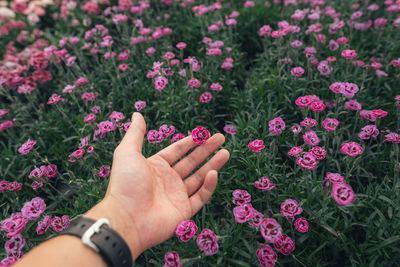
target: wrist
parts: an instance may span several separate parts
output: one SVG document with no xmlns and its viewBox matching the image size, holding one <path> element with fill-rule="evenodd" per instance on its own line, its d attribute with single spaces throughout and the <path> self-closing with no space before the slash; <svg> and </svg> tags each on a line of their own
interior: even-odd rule
<svg viewBox="0 0 400 267">
<path fill-rule="evenodd" d="M 112 200 L 112 199 L 105 198 L 86 213 L 82 216 L 96 220 L 101 218 L 105 218 L 109 220 L 111 225 L 111 228 L 119 234 L 124 240 L 130 249 L 132 256 L 133 261 L 144 251 L 143 247 L 140 243 L 140 239 L 139 234 L 130 218 L 121 208 L 116 206 Z"/>
</svg>

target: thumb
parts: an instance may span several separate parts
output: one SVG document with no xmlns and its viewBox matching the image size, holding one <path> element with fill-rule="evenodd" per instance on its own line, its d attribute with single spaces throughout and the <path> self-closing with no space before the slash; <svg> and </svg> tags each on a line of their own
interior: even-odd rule
<svg viewBox="0 0 400 267">
<path fill-rule="evenodd" d="M 132 121 L 130 126 L 123 139 L 122 140 L 120 145 L 125 149 L 130 150 L 141 153 L 142 151 L 142 146 L 144 137 L 146 130 L 146 125 L 145 121 L 143 117 L 140 113 L 136 112 L 132 114 Z"/>
</svg>

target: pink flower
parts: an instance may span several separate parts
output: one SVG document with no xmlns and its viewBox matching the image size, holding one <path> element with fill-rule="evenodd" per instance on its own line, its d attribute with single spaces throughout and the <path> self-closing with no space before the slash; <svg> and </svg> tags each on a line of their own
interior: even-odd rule
<svg viewBox="0 0 400 267">
<path fill-rule="evenodd" d="M 381 118 L 387 116 L 388 112 L 387 112 L 383 110 L 380 109 L 376 110 L 372 110 L 372 113 L 373 115 L 376 119 Z"/>
<path fill-rule="evenodd" d="M 185 47 L 186 49 L 187 44 L 186 46 L 186 43 L 182 42 L 179 42 L 176 46 L 178 49 L 183 50 Z"/>
<path fill-rule="evenodd" d="M 354 51 L 356 50 L 346 50 L 342 51 L 342 52 L 341 56 L 347 59 L 351 59 L 357 56 L 356 52 Z"/>
<path fill-rule="evenodd" d="M 310 128 L 316 126 L 318 124 L 316 120 L 309 118 L 305 118 L 304 120 L 300 122 L 300 125 L 303 127 Z"/>
<path fill-rule="evenodd" d="M 295 104 L 301 108 L 307 107 L 307 106 L 311 105 L 311 104 L 313 101 L 311 97 L 310 96 L 306 96 L 302 97 L 303 96 L 296 98 Z"/>
<path fill-rule="evenodd" d="M 364 127 L 363 127 L 361 132 L 358 134 L 359 138 L 363 140 L 367 140 L 371 138 L 371 137 L 375 137 L 379 135 L 379 131 L 375 125 L 368 125 Z"/>
<path fill-rule="evenodd" d="M 211 93 L 207 92 L 205 92 L 201 94 L 200 98 L 200 102 L 205 103 L 209 103 L 211 101 L 212 97 Z"/>
<path fill-rule="evenodd" d="M 103 133 L 110 132 L 114 130 L 115 130 L 115 125 L 110 121 L 104 121 L 100 122 L 97 126 L 99 130 Z"/>
<path fill-rule="evenodd" d="M 327 172 L 327 174 L 325 178 L 325 180 L 327 180 L 332 183 L 334 184 L 337 183 L 345 183 L 344 177 L 342 176 L 338 173 L 333 173 Z"/>
<path fill-rule="evenodd" d="M 75 162 L 77 158 L 78 159 L 82 158 L 83 154 L 84 156 L 85 151 L 84 149 L 79 149 L 75 151 L 69 155 L 69 161 L 71 162 Z"/>
<path fill-rule="evenodd" d="M 79 78 L 78 80 L 76 80 L 75 84 L 76 86 L 80 86 L 86 84 L 88 81 L 88 79 L 84 77 Z"/>
<path fill-rule="evenodd" d="M 158 76 L 154 81 L 155 87 L 155 89 L 159 90 L 163 90 L 168 83 L 168 79 L 166 77 L 162 76 Z"/>
<path fill-rule="evenodd" d="M 254 185 L 255 187 L 264 191 L 268 191 L 274 188 L 275 188 L 276 185 L 270 181 L 268 177 L 264 176 L 264 177 L 259 178 L 259 180 L 254 182 Z"/>
<path fill-rule="evenodd" d="M 123 114 L 123 113 L 115 111 L 113 111 L 109 117 L 112 120 L 110 121 L 117 122 L 124 119 L 126 117 Z"/>
<path fill-rule="evenodd" d="M 324 159 L 327 152 L 327 151 L 322 148 L 318 146 L 316 146 L 312 148 L 309 152 L 311 152 L 318 160 L 322 160 Z"/>
<path fill-rule="evenodd" d="M 272 246 L 267 245 L 266 246 L 257 250 L 256 254 L 261 266 L 270 267 L 274 266 L 277 260 L 277 256 L 276 254 L 271 247 Z"/>
<path fill-rule="evenodd" d="M 139 111 L 146 107 L 146 102 L 144 101 L 140 101 L 140 100 L 136 102 L 135 102 L 134 106 L 137 111 Z"/>
<path fill-rule="evenodd" d="M 194 78 L 193 78 L 189 80 L 188 81 L 187 83 L 188 87 L 194 88 L 193 87 L 199 88 L 197 87 L 200 87 L 200 81 L 198 79 Z"/>
<path fill-rule="evenodd" d="M 295 248 L 295 244 L 293 240 L 289 237 L 287 235 L 283 235 L 274 243 L 274 247 L 286 256 L 290 254 Z"/>
<path fill-rule="evenodd" d="M 286 217 L 292 218 L 302 213 L 302 208 L 298 206 L 298 202 L 296 200 L 290 199 L 288 199 L 281 203 L 281 213 Z"/>
<path fill-rule="evenodd" d="M 257 228 L 259 227 L 263 219 L 263 214 L 259 212 L 253 208 L 254 215 L 250 221 L 249 222 L 248 221 L 249 225 L 253 226 Z"/>
<path fill-rule="evenodd" d="M 348 143 L 343 143 L 341 148 L 341 152 L 342 152 L 348 155 L 353 157 L 358 155 L 362 153 L 363 153 L 363 149 L 358 143 L 354 142 L 350 142 Z"/>
<path fill-rule="evenodd" d="M 278 135 L 282 133 L 282 129 L 283 131 L 286 127 L 286 126 L 285 122 L 281 119 L 283 118 L 278 117 L 274 119 L 269 121 L 269 129 L 270 133 L 274 135 Z"/>
<path fill-rule="evenodd" d="M 263 140 L 255 140 L 251 142 L 248 145 L 248 147 L 252 150 L 254 151 L 252 152 L 259 152 L 263 149 L 264 149 L 265 146 L 263 144 Z"/>
<path fill-rule="evenodd" d="M 353 202 L 354 200 L 354 192 L 351 186 L 347 184 L 343 183 L 334 183 L 332 189 L 332 193 L 331 191 L 332 196 L 339 205 L 344 206 L 349 204 Z"/>
<path fill-rule="evenodd" d="M 338 126 L 339 122 L 339 121 L 333 118 L 326 118 L 323 122 L 322 124 L 324 128 L 328 131 L 335 131 L 337 126 Z"/>
<path fill-rule="evenodd" d="M 361 110 L 361 108 L 362 108 L 360 103 L 359 103 L 355 100 L 350 100 L 346 102 L 345 103 L 345 107 L 351 110 Z"/>
<path fill-rule="evenodd" d="M 44 234 L 48 229 L 50 227 L 51 221 L 52 221 L 51 216 L 46 216 L 43 220 L 39 222 L 37 227 L 36 230 L 37 234 L 40 235 Z"/>
<path fill-rule="evenodd" d="M 129 65 L 124 64 L 120 64 L 118 67 L 119 69 L 125 72 L 129 67 L 127 66 Z"/>
<path fill-rule="evenodd" d="M 302 128 L 300 125 L 296 124 L 291 127 L 291 131 L 292 131 L 294 135 L 297 135 L 301 132 Z"/>
<path fill-rule="evenodd" d="M 270 26 L 268 25 L 263 25 L 259 30 L 259 36 L 270 35 L 272 30 Z"/>
<path fill-rule="evenodd" d="M 26 218 L 30 220 L 35 220 L 40 217 L 40 216 L 44 211 L 46 207 L 44 200 L 39 197 L 35 197 L 37 198 L 34 198 L 30 201 L 24 204 L 23 208 L 21 209 L 22 215 Z"/>
<path fill-rule="evenodd" d="M 16 192 L 21 190 L 22 186 L 22 183 L 20 183 L 13 181 L 15 182 L 12 182 L 7 185 L 7 189 L 10 191 Z"/>
<path fill-rule="evenodd" d="M 249 203 L 245 203 L 245 204 L 238 206 L 237 206 L 233 209 L 233 213 L 235 217 L 235 221 L 239 223 L 244 223 L 252 219 L 254 215 L 254 210 L 251 204 Z"/>
<path fill-rule="evenodd" d="M 242 205 L 246 203 L 250 203 L 251 201 L 251 195 L 245 190 L 236 189 L 232 194 L 232 202 L 236 205 Z"/>
<path fill-rule="evenodd" d="M 149 143 L 158 143 L 162 142 L 163 138 L 163 134 L 161 132 L 154 130 L 149 130 L 147 134 L 147 138 Z"/>
<path fill-rule="evenodd" d="M 11 121 L 4 121 L 4 122 L 0 124 L 0 130 L 5 130 L 9 128 L 14 127 L 14 123 Z"/>
<path fill-rule="evenodd" d="M 211 90 L 216 91 L 220 91 L 224 88 L 218 83 L 212 83 L 210 87 Z"/>
<path fill-rule="evenodd" d="M 163 124 L 165 125 L 160 126 L 159 131 L 163 136 L 163 138 L 165 138 L 174 134 L 175 132 L 175 127 L 171 125 L 169 128 L 167 124 Z"/>
<path fill-rule="evenodd" d="M 310 131 L 305 132 L 304 136 L 303 134 L 303 139 L 306 144 L 313 146 L 315 146 L 319 144 L 320 140 L 314 131 L 310 130 Z"/>
<path fill-rule="evenodd" d="M 96 97 L 96 95 L 94 93 L 90 92 L 84 92 L 81 97 L 82 100 L 85 101 L 94 101 Z"/>
<path fill-rule="evenodd" d="M 385 140 L 384 140 L 385 142 L 400 143 L 400 134 L 394 133 L 390 133 L 386 135 L 385 136 Z"/>
<path fill-rule="evenodd" d="M 292 156 L 297 157 L 299 156 L 302 151 L 303 153 L 303 149 L 299 146 L 300 147 L 293 147 L 289 150 L 288 155 Z"/>
<path fill-rule="evenodd" d="M 308 231 L 309 225 L 308 221 L 304 218 L 298 218 L 294 223 L 296 230 L 303 233 Z"/>
<path fill-rule="evenodd" d="M 237 133 L 237 132 L 236 128 L 232 125 L 228 124 L 229 125 L 225 125 L 223 129 L 227 134 L 236 135 Z"/>
<path fill-rule="evenodd" d="M 325 109 L 325 105 L 321 102 L 313 102 L 310 107 L 312 111 L 319 112 L 323 111 Z"/>
<path fill-rule="evenodd" d="M 304 69 L 301 67 L 294 67 L 296 68 L 292 68 L 291 71 L 292 76 L 297 77 L 299 77 L 303 75 L 304 73 Z"/>
<path fill-rule="evenodd" d="M 7 237 L 11 237 L 16 235 L 20 233 L 24 230 L 27 223 L 28 223 L 28 219 L 24 218 L 22 214 L 23 213 L 13 213 L 10 218 L 4 219 L 1 223 L 1 230 L 7 232 Z"/>
<path fill-rule="evenodd" d="M 260 227 L 261 234 L 267 242 L 273 243 L 275 242 L 281 237 L 282 233 L 282 229 L 280 225 L 275 219 L 271 218 L 265 218 L 267 219 L 263 219 L 263 220 Z"/>
<path fill-rule="evenodd" d="M 174 143 L 184 138 L 185 137 L 184 134 L 180 133 L 176 133 L 171 139 L 171 143 Z"/>
<path fill-rule="evenodd" d="M 181 265 L 180 260 L 178 253 L 174 251 L 170 252 L 168 252 L 164 255 L 165 265 L 164 263 L 163 267 L 182 267 L 182 263 Z"/>
<path fill-rule="evenodd" d="M 36 142 L 37 141 L 33 140 L 28 139 L 25 143 L 21 145 L 21 146 L 18 150 L 18 152 L 24 155 L 28 154 L 33 148 L 36 143 Z"/>
<path fill-rule="evenodd" d="M 198 247 L 208 255 L 212 255 L 217 253 L 219 248 L 218 246 L 217 239 L 215 234 L 212 230 L 205 228 L 200 234 L 197 239 L 197 243 Z"/>
<path fill-rule="evenodd" d="M 198 228 L 194 221 L 190 220 L 187 220 L 182 222 L 176 227 L 175 233 L 178 238 L 181 242 L 187 242 L 194 236 L 197 231 Z"/>
<path fill-rule="evenodd" d="M 297 164 L 302 167 L 309 169 L 313 169 L 317 166 L 318 162 L 316 159 L 316 158 L 313 153 L 309 152 L 306 153 L 302 156 L 304 157 L 298 157 L 296 161 Z"/>
<path fill-rule="evenodd" d="M 210 137 L 210 133 L 209 132 L 206 128 L 199 126 L 192 130 L 192 138 L 194 142 L 200 145 L 204 143 Z"/>
<path fill-rule="evenodd" d="M 14 236 L 10 239 L 6 241 L 4 246 L 6 253 L 8 257 L 15 257 L 20 258 L 22 255 L 22 250 L 25 245 L 26 241 L 20 234 Z M 0 266 L 4 266 L 2 265 L 0 263 Z"/>
<path fill-rule="evenodd" d="M 107 178 L 110 174 L 110 166 L 108 165 L 103 165 L 102 167 L 101 165 L 99 172 L 99 176 L 102 177 Z"/>
</svg>

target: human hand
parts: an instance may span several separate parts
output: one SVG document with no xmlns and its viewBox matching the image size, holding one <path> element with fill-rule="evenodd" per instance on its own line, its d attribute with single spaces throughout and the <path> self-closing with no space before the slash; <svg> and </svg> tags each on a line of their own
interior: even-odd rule
<svg viewBox="0 0 400 267">
<path fill-rule="evenodd" d="M 225 142 L 223 134 L 215 134 L 204 143 L 182 159 L 182 157 L 190 150 L 198 145 L 193 141 L 191 136 L 186 137 L 162 150 L 147 159 L 142 155 L 142 144 L 146 130 L 146 126 L 143 116 L 139 113 L 134 113 L 132 117 L 132 123 L 120 144 L 115 148 L 110 180 L 105 198 L 84 216 L 96 219 L 103 217 L 109 218 L 112 227 L 124 238 L 131 250 L 133 258 L 137 258 L 143 251 L 168 239 L 174 232 L 179 223 L 190 218 L 200 210 L 210 198 L 214 191 L 217 183 L 217 171 L 229 160 L 229 152 L 224 149 L 220 150 L 198 170 L 188 177 L 188 175 L 194 170 Z"/>
</svg>

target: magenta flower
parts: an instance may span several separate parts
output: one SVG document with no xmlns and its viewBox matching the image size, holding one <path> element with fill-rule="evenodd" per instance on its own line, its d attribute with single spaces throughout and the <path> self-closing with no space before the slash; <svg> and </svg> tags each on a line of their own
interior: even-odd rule
<svg viewBox="0 0 400 267">
<path fill-rule="evenodd" d="M 232 194 L 232 202 L 236 205 L 242 205 L 246 203 L 250 203 L 251 201 L 251 195 L 245 190 L 236 189 Z"/>
<path fill-rule="evenodd" d="M 44 211 L 46 207 L 44 200 L 39 197 L 35 197 L 30 201 L 24 204 L 23 208 L 21 210 L 23 217 L 30 220 L 35 220 L 39 218 L 40 216 Z"/>
<path fill-rule="evenodd" d="M 201 94 L 200 97 L 200 102 L 203 103 L 208 103 L 210 102 L 212 98 L 212 94 L 208 92 L 205 92 Z"/>
<path fill-rule="evenodd" d="M 251 204 L 249 203 L 245 203 L 245 204 L 238 206 L 237 206 L 233 209 L 233 213 L 235 217 L 235 221 L 239 223 L 244 223 L 252 219 L 254 215 L 254 210 Z"/>
<path fill-rule="evenodd" d="M 217 239 L 215 234 L 212 230 L 208 229 L 204 229 L 200 234 L 197 239 L 197 243 L 198 247 L 208 255 L 212 255 L 217 253 L 219 248 L 218 246 Z"/>
<path fill-rule="evenodd" d="M 14 236 L 10 239 L 6 241 L 4 246 L 6 253 L 8 257 L 14 257 L 12 256 L 19 258 L 22 256 L 22 249 L 25 245 L 26 241 L 20 234 Z M 0 266 L 2 266 L 1 263 Z"/>
<path fill-rule="evenodd" d="M 303 108 L 309 106 L 310 106 L 313 101 L 314 100 L 310 97 L 312 96 L 301 96 L 296 99 L 295 104 L 301 108 Z"/>
<path fill-rule="evenodd" d="M 361 110 L 361 108 L 362 108 L 360 103 L 359 103 L 355 100 L 350 100 L 346 102 L 345 103 L 345 107 L 351 110 Z"/>
<path fill-rule="evenodd" d="M 185 137 L 184 134 L 180 133 L 176 133 L 171 139 L 171 143 L 174 143 L 184 138 Z"/>
<path fill-rule="evenodd" d="M 218 83 L 213 83 L 212 85 L 211 83 L 210 89 L 214 91 L 220 91 L 224 88 Z"/>
<path fill-rule="evenodd" d="M 286 128 L 286 124 L 285 123 L 282 119 L 283 118 L 278 117 L 271 120 L 270 120 L 268 124 L 269 124 L 269 129 L 270 133 L 274 135 L 278 135 L 282 133 L 282 131 Z"/>
<path fill-rule="evenodd" d="M 59 232 L 60 232 L 65 229 L 69 227 L 70 223 L 69 217 L 65 215 L 60 218 L 59 216 L 55 216 L 51 221 L 51 226 L 54 231 Z"/>
<path fill-rule="evenodd" d="M 144 101 L 140 101 L 140 100 L 136 102 L 135 102 L 134 106 L 137 111 L 139 111 L 146 107 L 146 102 Z"/>
<path fill-rule="evenodd" d="M 265 148 L 265 146 L 263 144 L 263 140 L 255 140 L 251 142 L 248 145 L 248 147 L 252 150 L 254 151 L 252 152 L 260 152 L 261 150 Z"/>
<path fill-rule="evenodd" d="M 37 141 L 33 140 L 28 139 L 25 143 L 21 145 L 21 146 L 18 150 L 18 152 L 24 155 L 28 154 L 33 148 L 36 143 L 36 142 Z"/>
<path fill-rule="evenodd" d="M 174 134 L 175 132 L 175 127 L 171 125 L 171 126 L 167 127 L 169 126 L 167 124 L 163 124 L 165 125 L 160 126 L 159 131 L 163 136 L 163 138 L 165 138 Z"/>
<path fill-rule="evenodd" d="M 24 216 L 20 213 L 13 213 L 10 218 L 4 219 L 1 223 L 1 230 L 7 232 L 7 237 L 11 237 L 16 235 L 20 233 L 24 230 L 27 223 L 28 223 L 28 219 L 24 218 Z"/>
<path fill-rule="evenodd" d="M 78 80 L 76 80 L 75 84 L 76 86 L 80 86 L 86 84 L 88 81 L 88 79 L 84 77 L 79 78 Z"/>
<path fill-rule="evenodd" d="M 320 140 L 314 131 L 307 131 L 303 136 L 303 138 L 304 142 L 308 145 L 315 146 L 319 144 Z"/>
<path fill-rule="evenodd" d="M 315 169 L 316 165 L 317 167 L 318 162 L 316 159 L 316 158 L 313 153 L 309 152 L 306 152 L 302 157 L 298 157 L 296 161 L 297 164 L 302 167 L 309 169 Z"/>
<path fill-rule="evenodd" d="M 149 130 L 147 134 L 147 138 L 149 143 L 159 143 L 163 141 L 163 134 L 161 132 L 154 130 Z"/>
<path fill-rule="evenodd" d="M 232 125 L 228 124 L 229 125 L 225 125 L 223 129 L 227 134 L 236 135 L 237 133 L 237 132 L 236 128 Z"/>
<path fill-rule="evenodd" d="M 294 135 L 297 135 L 301 132 L 302 128 L 300 125 L 296 124 L 291 127 L 291 131 L 292 131 Z"/>
<path fill-rule="evenodd" d="M 249 225 L 253 226 L 257 228 L 259 227 L 263 219 L 263 214 L 259 212 L 253 208 L 254 215 L 250 221 L 248 221 Z"/>
<path fill-rule="evenodd" d="M 286 256 L 290 254 L 295 248 L 295 246 L 294 242 L 291 238 L 286 235 L 283 235 L 274 243 L 274 247 Z"/>
<path fill-rule="evenodd" d="M 113 124 L 111 121 L 104 121 L 100 122 L 97 126 L 102 133 L 110 132 L 114 130 L 115 130 L 116 126 L 115 128 L 114 122 Z"/>
<path fill-rule="evenodd" d="M 83 154 L 84 156 L 85 150 L 83 149 L 79 149 L 75 151 L 69 155 L 69 160 L 70 162 L 74 162 L 78 159 L 82 158 Z"/>
<path fill-rule="evenodd" d="M 316 146 L 312 148 L 309 152 L 311 152 L 318 160 L 322 160 L 324 159 L 327 152 L 327 151 L 322 148 L 318 146 Z"/>
<path fill-rule="evenodd" d="M 354 192 L 351 186 L 347 184 L 343 183 L 334 183 L 332 189 L 332 193 L 331 191 L 332 196 L 337 203 L 342 206 L 348 205 L 354 201 Z"/>
<path fill-rule="evenodd" d="M 299 206 L 297 201 L 292 199 L 288 199 L 281 203 L 281 212 L 285 217 L 292 218 L 302 213 L 302 208 L 300 207 Z"/>
<path fill-rule="evenodd" d="M 309 225 L 308 221 L 304 218 L 298 218 L 294 223 L 296 230 L 303 233 L 308 231 Z"/>
<path fill-rule="evenodd" d="M 333 173 L 327 172 L 327 174 L 325 178 L 325 180 L 327 180 L 332 183 L 334 184 L 337 183 L 345 183 L 344 177 L 342 176 L 338 173 Z"/>
<path fill-rule="evenodd" d="M 264 177 L 259 178 L 259 180 L 254 182 L 254 185 L 255 187 L 264 191 L 268 191 L 274 188 L 275 188 L 276 185 L 270 181 L 268 177 L 264 176 Z"/>
<path fill-rule="evenodd" d="M 296 157 L 299 157 L 301 152 L 303 152 L 303 150 L 300 146 L 298 147 L 292 147 L 288 153 L 288 155 Z"/>
<path fill-rule="evenodd" d="M 300 122 L 300 125 L 303 127 L 310 128 L 316 126 L 318 124 L 316 120 L 309 118 L 305 118 L 304 120 Z"/>
<path fill-rule="evenodd" d="M 354 51 L 356 50 L 346 50 L 342 51 L 342 52 L 341 56 L 347 59 L 351 59 L 357 56 L 356 52 Z"/>
<path fill-rule="evenodd" d="M 197 226 L 193 220 L 187 220 L 182 222 L 176 227 L 175 233 L 178 238 L 181 242 L 187 242 L 194 236 L 197 231 L 198 227 Z"/>
<path fill-rule="evenodd" d="M 110 174 L 110 166 L 108 165 L 103 165 L 102 167 L 101 165 L 99 172 L 99 176 L 102 177 L 107 178 Z"/>
<path fill-rule="evenodd" d="M 394 133 L 390 133 L 386 135 L 385 134 L 385 138 L 384 142 L 400 143 L 400 134 Z"/>
<path fill-rule="evenodd" d="M 165 263 L 163 266 L 164 267 L 182 267 L 182 263 L 181 265 L 180 260 L 178 253 L 174 251 L 170 252 L 167 252 L 164 257 Z"/>
<path fill-rule="evenodd" d="M 321 102 L 313 102 L 310 106 L 311 110 L 316 112 L 320 112 L 324 110 L 325 109 L 325 105 Z"/>
<path fill-rule="evenodd" d="M 167 78 L 162 76 L 158 76 L 154 81 L 155 89 L 159 90 L 163 90 L 168 83 L 168 79 Z"/>
<path fill-rule="evenodd" d="M 371 137 L 375 137 L 379 135 L 379 131 L 375 125 L 368 125 L 364 127 L 363 127 L 361 132 L 358 134 L 359 138 L 363 140 L 367 140 L 371 138 Z"/>
<path fill-rule="evenodd" d="M 109 117 L 110 118 L 112 122 L 117 122 L 124 119 L 126 117 L 123 114 L 123 113 L 115 111 L 113 111 Z"/>
<path fill-rule="evenodd" d="M 189 80 L 188 81 L 187 83 L 188 87 L 194 88 L 193 87 L 199 88 L 197 87 L 200 87 L 200 81 L 198 79 L 194 78 L 193 78 Z"/>
<path fill-rule="evenodd" d="M 95 115 L 91 113 L 92 114 L 87 115 L 84 119 L 85 124 L 86 123 L 90 123 L 93 122 L 96 118 L 96 116 Z"/>
<path fill-rule="evenodd" d="M 339 125 L 339 121 L 337 119 L 331 118 L 326 118 L 323 122 L 322 124 L 324 128 L 328 131 L 335 131 L 337 126 Z"/>
<path fill-rule="evenodd" d="M 194 142 L 200 145 L 206 142 L 206 140 L 210 137 L 210 133 L 209 132 L 206 128 L 199 126 L 192 130 L 192 138 Z"/>
<path fill-rule="evenodd" d="M 291 72 L 292 76 L 297 77 L 299 77 L 303 75 L 304 73 L 304 69 L 301 67 L 295 67 L 291 69 Z"/>
<path fill-rule="evenodd" d="M 276 254 L 271 247 L 272 246 L 266 245 L 265 247 L 258 249 L 256 253 L 257 255 L 257 257 L 262 267 L 263 266 L 270 267 L 274 266 L 277 260 L 277 256 Z"/>
<path fill-rule="evenodd" d="M 277 241 L 280 237 L 282 234 L 282 229 L 280 225 L 275 219 L 271 218 L 267 218 L 262 220 L 260 231 L 261 229 L 261 234 L 267 242 L 273 243 Z"/>
<path fill-rule="evenodd" d="M 343 143 L 341 148 L 341 152 L 342 152 L 350 156 L 354 157 L 362 153 L 363 153 L 363 149 L 358 143 L 354 142 L 351 142 L 347 143 Z"/>
<path fill-rule="evenodd" d="M 43 220 L 39 222 L 37 227 L 36 230 L 37 234 L 40 235 L 44 234 L 48 229 L 50 227 L 51 221 L 52 221 L 51 216 L 46 216 Z"/>
</svg>

